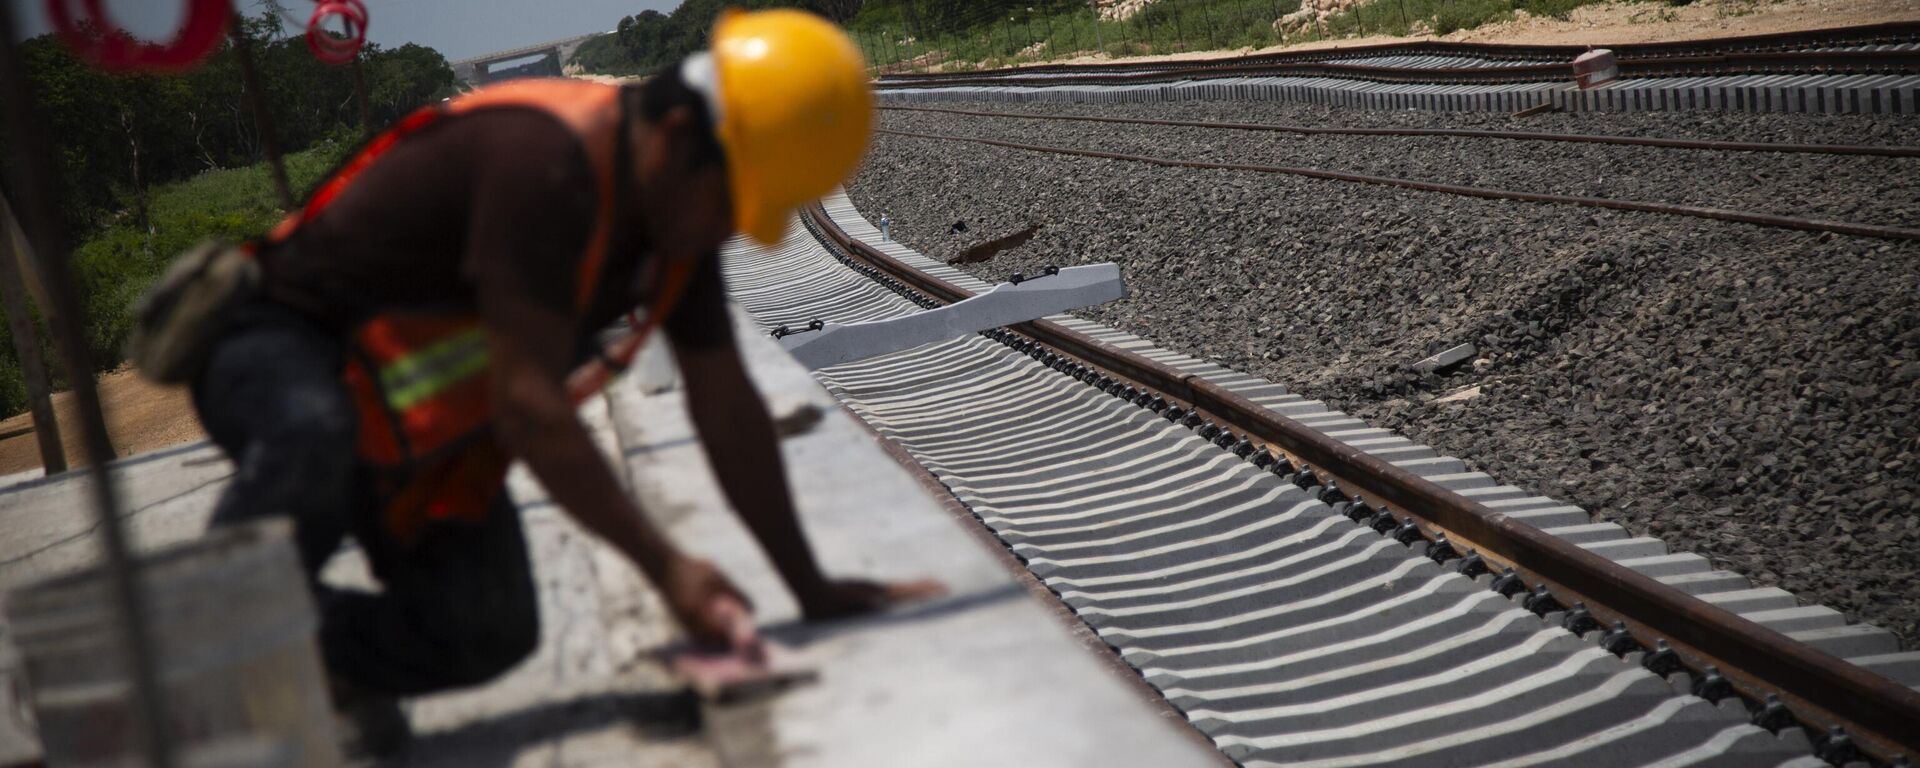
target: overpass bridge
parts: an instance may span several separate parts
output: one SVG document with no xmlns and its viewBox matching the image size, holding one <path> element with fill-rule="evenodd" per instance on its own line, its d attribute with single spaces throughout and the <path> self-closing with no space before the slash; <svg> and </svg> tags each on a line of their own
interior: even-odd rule
<svg viewBox="0 0 1920 768">
<path fill-rule="evenodd" d="M 457 78 L 470 87 L 508 79 L 523 77 L 560 76 L 567 60 L 587 41 L 611 32 L 597 32 L 584 35 L 535 44 L 451 62 Z"/>
</svg>

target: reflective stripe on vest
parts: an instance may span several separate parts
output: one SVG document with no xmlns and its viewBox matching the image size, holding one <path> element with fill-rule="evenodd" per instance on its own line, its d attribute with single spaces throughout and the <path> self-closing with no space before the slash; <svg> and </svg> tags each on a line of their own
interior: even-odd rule
<svg viewBox="0 0 1920 768">
<path fill-rule="evenodd" d="M 448 337 L 387 364 L 380 369 L 378 375 L 388 407 L 395 411 L 404 411 L 458 384 L 463 380 L 485 371 L 489 358 L 485 334 L 476 326 Z"/>
<path fill-rule="evenodd" d="M 387 313 L 370 318 L 355 334 L 357 354 L 344 378 L 361 405 L 361 458 L 377 466 L 402 468 L 431 457 L 486 427 L 492 416 L 491 402 L 463 385 L 484 375 L 488 362 L 485 338 L 473 313 L 421 317 L 404 313 Z M 574 311 L 577 319 L 595 293 L 612 229 L 617 150 L 621 120 L 617 86 L 566 79 L 529 79 L 487 87 L 414 112 L 369 142 L 316 190 L 303 208 L 290 215 L 270 236 L 271 241 L 285 240 L 302 224 L 319 215 L 386 152 L 449 117 L 486 109 L 513 108 L 538 110 L 563 123 L 580 141 L 594 180 L 597 202 L 587 244 L 578 262 Z"/>
<path fill-rule="evenodd" d="M 395 311 L 373 316 L 351 334 L 350 355 L 341 376 L 360 413 L 357 452 L 362 461 L 379 471 L 387 528 L 402 542 L 410 541 L 432 519 L 483 519 L 488 501 L 504 479 L 508 458 L 486 433 L 494 415 L 487 377 L 489 359 L 487 339 L 474 313 L 412 313 Z M 581 319 L 596 291 L 612 232 L 617 151 L 622 123 L 617 86 L 567 79 L 531 79 L 487 87 L 414 112 L 372 140 L 317 189 L 303 208 L 292 213 L 266 239 L 282 242 L 307 221 L 323 213 L 337 197 L 388 150 L 454 115 L 494 108 L 534 109 L 556 118 L 580 140 L 594 180 L 597 203 L 588 239 L 576 269 L 575 319 Z M 656 315 L 667 309 L 656 300 Z"/>
</svg>

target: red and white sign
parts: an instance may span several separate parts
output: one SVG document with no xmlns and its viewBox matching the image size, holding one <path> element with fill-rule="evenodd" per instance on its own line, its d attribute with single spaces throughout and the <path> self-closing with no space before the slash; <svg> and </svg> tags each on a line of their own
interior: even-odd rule
<svg viewBox="0 0 1920 768">
<path fill-rule="evenodd" d="M 362 0 L 327 0 L 319 3 L 309 23 L 306 36 L 310 50 L 321 61 L 331 64 L 342 64 L 352 61 L 365 44 L 369 14 Z M 346 36 L 336 36 L 323 28 L 323 23 L 333 16 L 341 17 Z"/>
<path fill-rule="evenodd" d="M 113 23 L 100 0 L 46 0 L 47 15 L 61 40 L 79 56 L 100 69 L 112 72 L 143 71 L 174 72 L 191 68 L 216 48 L 227 30 L 232 11 L 230 0 L 189 0 L 185 21 L 172 40 L 157 44 L 137 39 Z"/>
</svg>

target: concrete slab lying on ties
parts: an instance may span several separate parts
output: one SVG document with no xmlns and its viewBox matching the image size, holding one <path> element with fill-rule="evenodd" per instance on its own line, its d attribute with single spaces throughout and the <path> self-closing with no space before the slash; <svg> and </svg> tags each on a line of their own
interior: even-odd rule
<svg viewBox="0 0 1920 768">
<path fill-rule="evenodd" d="M 820 680 L 758 703 L 709 709 L 714 741 L 727 764 L 792 766 L 1089 765 L 1173 766 L 1218 764 L 1219 758 L 1169 710 L 1158 711 L 1078 645 L 1057 617 L 1012 576 L 1008 563 L 990 553 L 948 512 L 800 367 L 742 319 L 742 345 L 753 379 L 777 412 L 812 406 L 823 414 L 811 429 L 783 440 L 783 453 L 804 526 L 824 565 L 834 576 L 894 579 L 937 577 L 952 591 L 946 598 L 879 617 L 818 625 L 795 624 L 799 609 L 712 482 L 677 390 L 645 396 L 626 388 L 615 390 L 612 399 L 638 497 L 680 543 L 720 563 L 752 600 L 768 635 L 789 644 L 820 671 Z"/>
<path fill-rule="evenodd" d="M 1412 364 L 1414 370 L 1422 372 L 1432 372 L 1442 370 L 1466 361 L 1477 354 L 1477 347 L 1470 343 L 1465 343 L 1447 349 Z"/>
</svg>

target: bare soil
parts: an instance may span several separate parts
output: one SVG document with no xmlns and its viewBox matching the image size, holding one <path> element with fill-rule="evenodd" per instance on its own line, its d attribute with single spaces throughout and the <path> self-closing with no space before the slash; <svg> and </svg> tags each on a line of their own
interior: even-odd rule
<svg viewBox="0 0 1920 768">
<path fill-rule="evenodd" d="M 1096 63 L 1114 61 L 1200 60 L 1259 53 L 1318 50 L 1428 40 L 1541 45 L 1610 45 L 1735 37 L 1920 20 L 1920 4 L 1907 0 L 1702 0 L 1683 6 L 1636 0 L 1581 6 L 1563 20 L 1520 13 L 1515 20 L 1442 35 L 1378 36 L 1334 39 L 1239 50 L 1196 52 L 1115 59 L 1104 55 L 1089 55 L 1047 63 Z"/>
<path fill-rule="evenodd" d="M 159 386 L 140 377 L 132 369 L 123 369 L 100 376 L 98 385 L 110 437 L 117 456 L 127 456 L 203 439 L 203 434 L 185 388 Z M 42 466 L 38 442 L 30 414 L 22 413 L 0 421 L 0 476 L 34 469 Z M 70 467 L 85 465 L 85 450 L 81 444 L 79 422 L 71 393 L 62 392 L 53 395 L 63 446 Z"/>
</svg>

